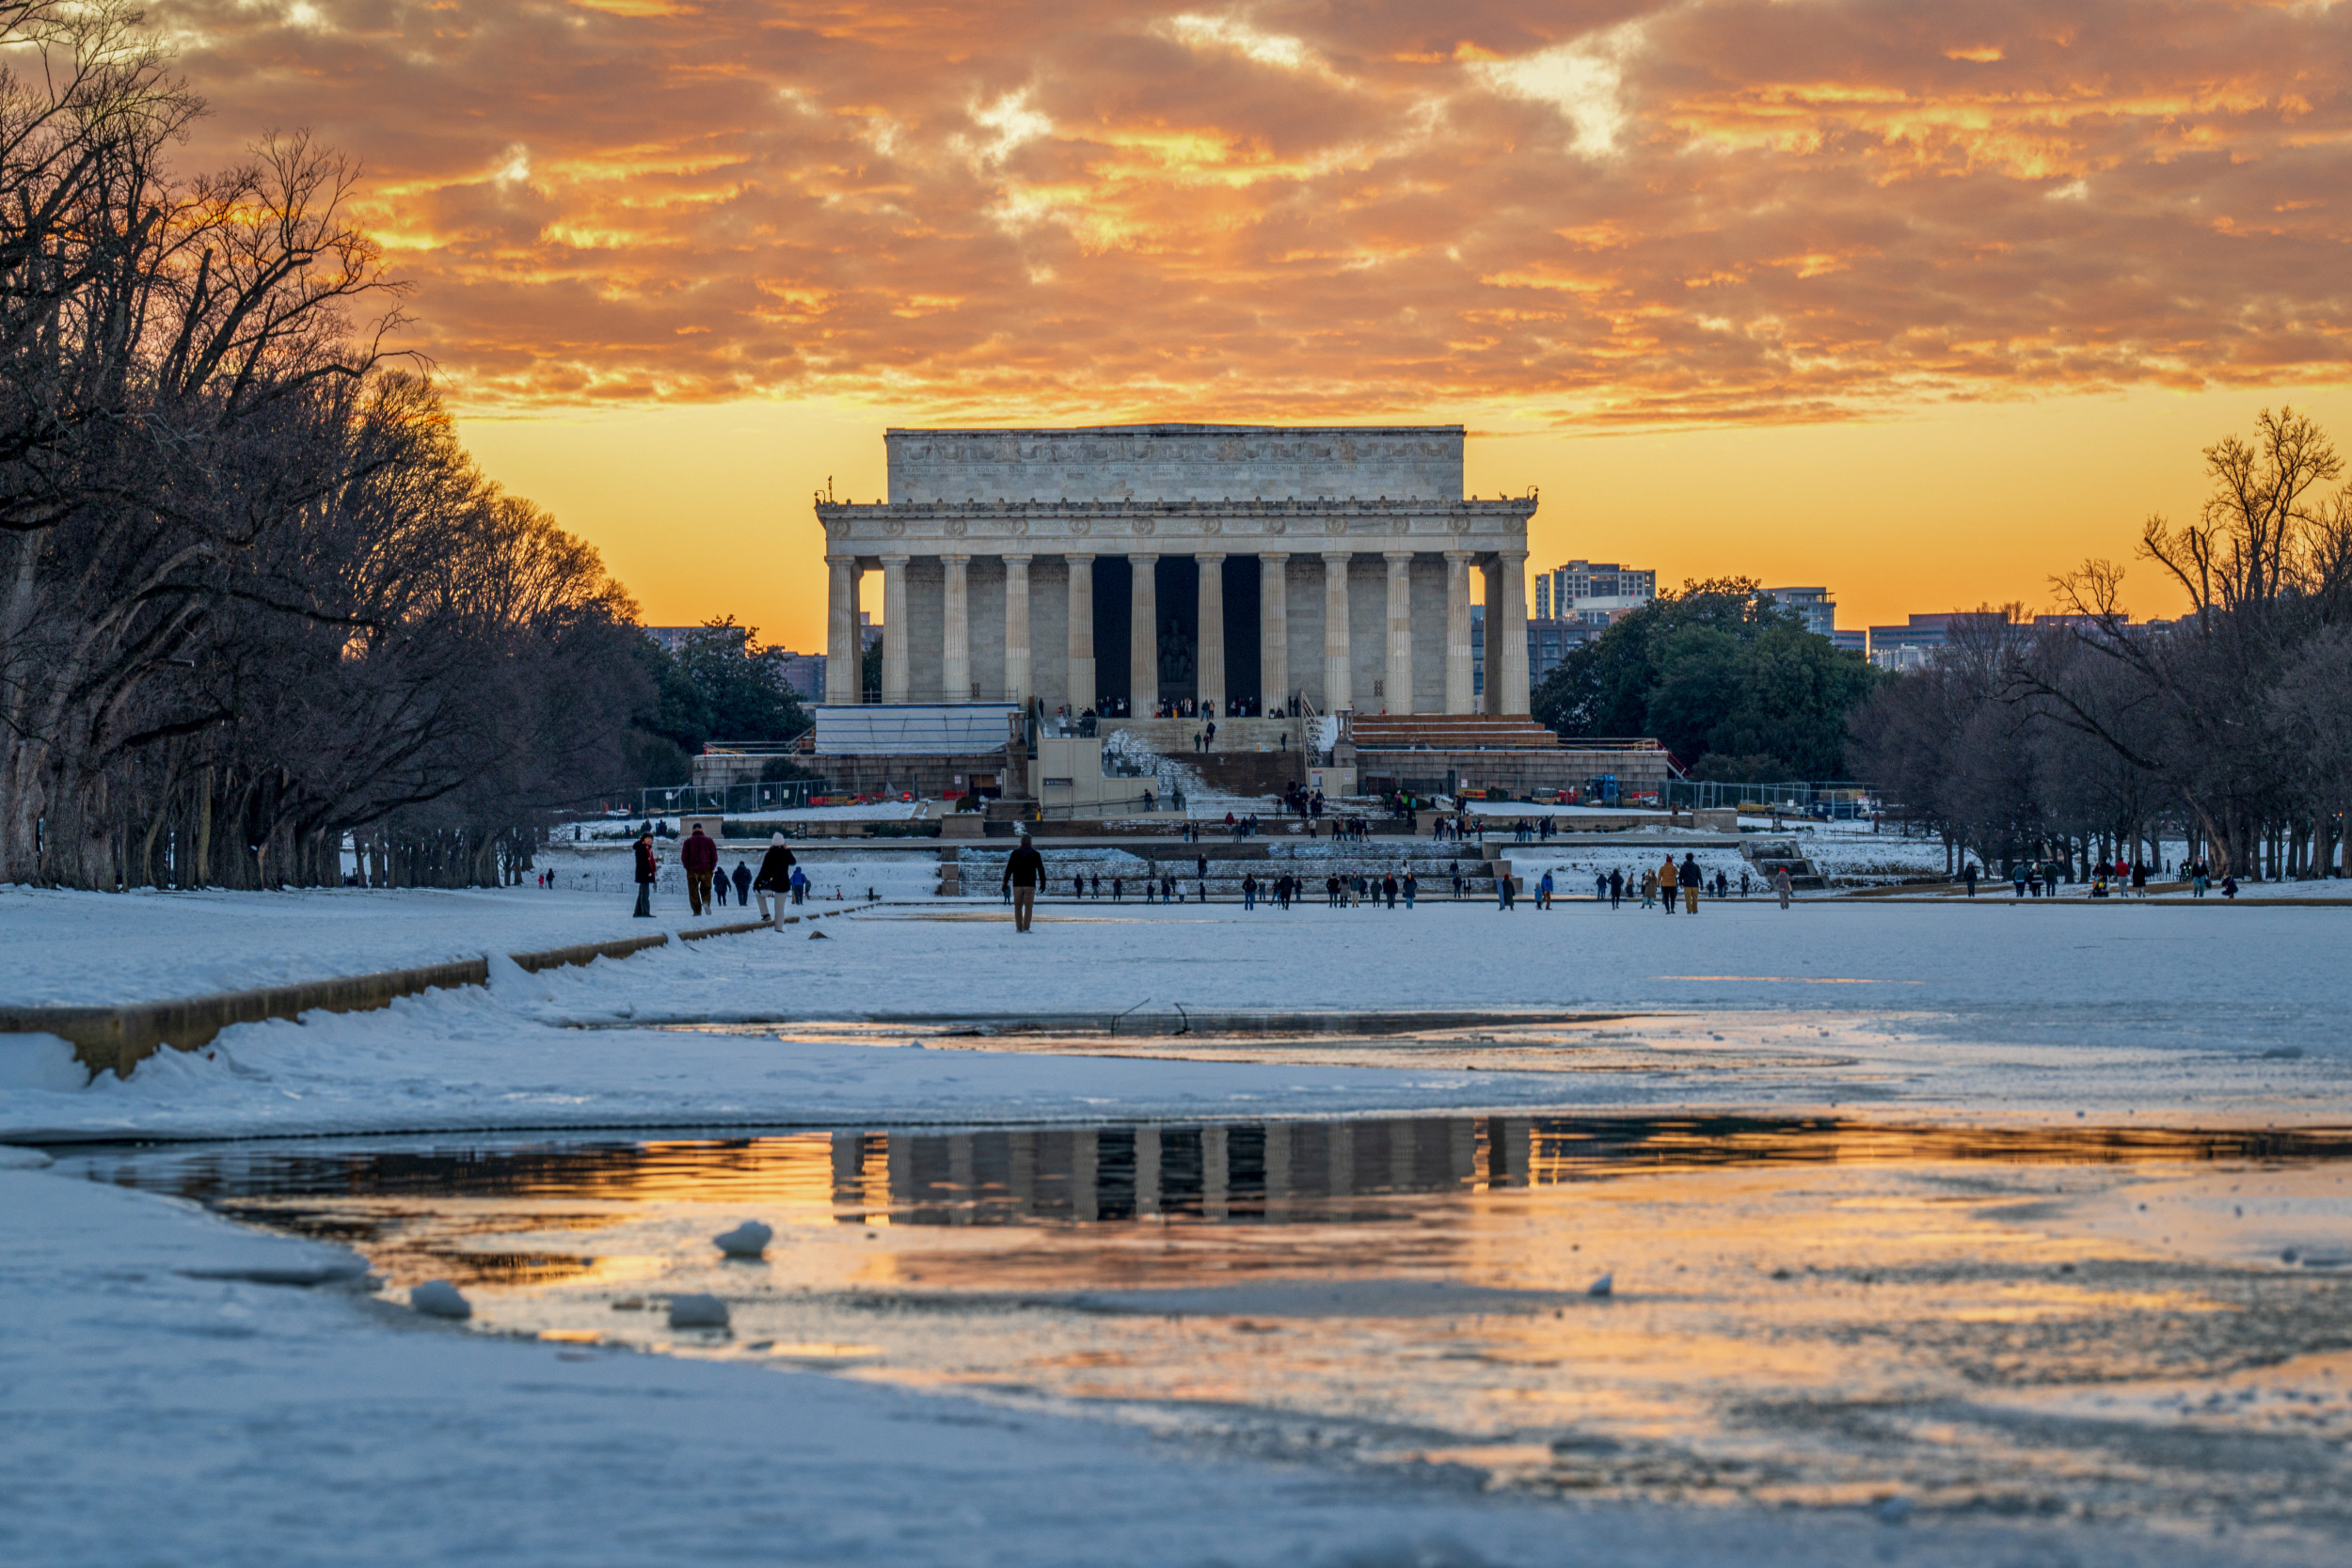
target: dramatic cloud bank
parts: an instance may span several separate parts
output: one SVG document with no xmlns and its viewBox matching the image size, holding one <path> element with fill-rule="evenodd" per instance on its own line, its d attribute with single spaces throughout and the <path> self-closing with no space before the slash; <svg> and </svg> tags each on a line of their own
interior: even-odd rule
<svg viewBox="0 0 2352 1568">
<path fill-rule="evenodd" d="M 169 0 L 155 12 L 217 111 L 209 135 L 304 126 L 365 159 L 371 218 L 414 280 L 422 346 L 474 405 L 787 394 L 878 397 L 941 415 L 1287 417 L 1473 405 L 1567 422 L 1822 419 L 1896 404 L 2061 388 L 2342 381 L 2352 359 L 2352 6 L 2066 0 L 1934 6 L 1879 0 L 1510 0 L 1149 6 L 1116 0 L 895 5 L 573 0 Z"/>
</svg>

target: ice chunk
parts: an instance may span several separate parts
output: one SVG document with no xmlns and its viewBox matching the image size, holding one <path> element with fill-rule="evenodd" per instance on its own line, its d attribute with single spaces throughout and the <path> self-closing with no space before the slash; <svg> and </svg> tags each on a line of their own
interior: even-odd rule
<svg viewBox="0 0 2352 1568">
<path fill-rule="evenodd" d="M 746 1220 L 737 1227 L 713 1238 L 714 1244 L 723 1252 L 731 1257 L 756 1257 L 762 1254 L 772 1239 L 774 1233 L 770 1226 L 756 1220 Z"/>
<path fill-rule="evenodd" d="M 669 1323 L 672 1328 L 725 1328 L 729 1322 L 728 1309 L 723 1302 L 714 1295 L 704 1293 L 691 1293 L 675 1296 L 670 1301 Z"/>
<path fill-rule="evenodd" d="M 452 1319 L 466 1319 L 471 1316 L 471 1306 L 457 1289 L 445 1280 L 433 1280 L 415 1286 L 410 1292 L 410 1304 L 413 1309 L 425 1315 Z"/>
<path fill-rule="evenodd" d="M 46 1168 L 54 1164 L 54 1158 L 40 1149 L 10 1146 L 0 1146 L 0 1170 L 26 1170 Z"/>
<path fill-rule="evenodd" d="M 1608 1297 L 1613 1295 L 1613 1273 L 1602 1275 L 1588 1287 L 1588 1294 L 1595 1297 Z"/>
</svg>

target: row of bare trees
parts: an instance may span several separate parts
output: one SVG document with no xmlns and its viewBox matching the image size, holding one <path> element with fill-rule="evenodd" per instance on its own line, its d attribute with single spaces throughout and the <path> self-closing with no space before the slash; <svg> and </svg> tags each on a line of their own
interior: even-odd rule
<svg viewBox="0 0 2352 1568">
<path fill-rule="evenodd" d="M 2204 451 L 2212 489 L 2194 523 L 2149 519 L 2140 551 L 2187 599 L 2181 618 L 2135 626 L 2122 609 L 2122 569 L 2097 561 L 2057 581 L 2065 611 L 2029 621 L 2015 608 L 1955 619 L 1947 645 L 1930 669 L 1886 685 L 1853 718 L 1857 753 L 1865 769 L 1905 812 L 1940 831 L 1953 849 L 2000 865 L 2021 859 L 2105 856 L 2154 860 L 2158 835 L 2185 842 L 2189 856 L 2242 879 L 2352 875 L 2347 812 L 2352 812 L 2352 491 L 2334 446 L 2308 416 L 2265 410 L 2252 440 L 2232 436 Z"/>
<path fill-rule="evenodd" d="M 0 0 L 0 880 L 86 887 L 312 884 L 343 880 L 348 838 L 369 881 L 445 885 L 518 879 L 548 808 L 614 786 L 628 769 L 628 717 L 649 697 L 631 606 L 590 549 L 475 471 L 425 377 L 384 351 L 401 296 L 370 237 L 345 216 L 352 167 L 300 136 L 268 138 L 240 167 L 183 182 L 163 158 L 201 108 L 119 0 Z"/>
</svg>

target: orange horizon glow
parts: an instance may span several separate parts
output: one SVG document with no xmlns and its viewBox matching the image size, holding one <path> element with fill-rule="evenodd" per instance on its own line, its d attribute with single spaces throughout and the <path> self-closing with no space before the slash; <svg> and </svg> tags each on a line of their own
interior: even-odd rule
<svg viewBox="0 0 2352 1568">
<path fill-rule="evenodd" d="M 2201 447 L 2290 401 L 2352 442 L 2352 304 L 2345 296 L 2352 7 L 2107 0 L 1923 8 L 1891 0 L 1611 0 L 1010 6 L 648 0 L 418 7 L 338 0 L 164 0 L 148 13 L 212 107 L 182 166 L 218 166 L 266 128 L 303 128 L 365 164 L 359 210 L 414 291 L 406 346 L 430 356 L 485 469 L 598 546 L 658 625 L 731 612 L 796 648 L 821 637 L 823 587 L 810 491 L 878 496 L 884 424 L 1444 421 L 1470 426 L 1472 491 L 1543 489 L 1532 566 L 1579 557 L 1836 589 L 1845 626 L 2010 599 L 2048 608 L 2048 578 L 2091 555 L 2128 560 L 2146 513 L 2195 510 Z M 2142 614 L 2178 608 L 2145 567 L 2128 584 Z"/>
</svg>

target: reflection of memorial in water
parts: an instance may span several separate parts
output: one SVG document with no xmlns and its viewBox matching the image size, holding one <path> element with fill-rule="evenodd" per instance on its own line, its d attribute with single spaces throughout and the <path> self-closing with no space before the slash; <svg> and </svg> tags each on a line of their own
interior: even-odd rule
<svg viewBox="0 0 2352 1568">
<path fill-rule="evenodd" d="M 1869 1124 L 1829 1118 L 1449 1117 L 1088 1128 L 852 1131 L 613 1142 L 507 1143 L 342 1151 L 319 1145 L 231 1148 L 94 1164 L 92 1175 L 228 1205 L 264 1224 L 289 1221 L 300 1196 L 354 1200 L 511 1199 L 596 1204 L 683 1201 L 778 1205 L 821 1223 L 943 1226 L 1107 1224 L 1143 1220 L 1284 1224 L 1375 1217 L 1382 1196 L 1472 1193 L 1744 1165 L 1903 1164 L 1926 1161 L 2103 1164 L 2162 1161 L 2335 1159 L 2352 1154 L 2352 1136 L 2341 1132 L 2090 1128 L 1976 1129 Z"/>
</svg>

